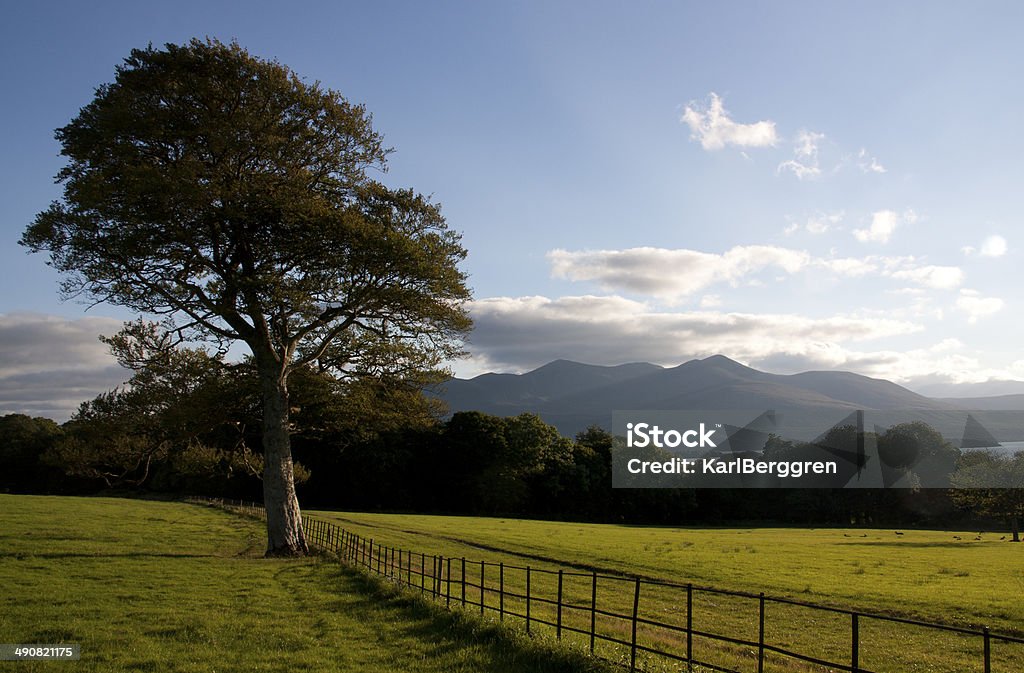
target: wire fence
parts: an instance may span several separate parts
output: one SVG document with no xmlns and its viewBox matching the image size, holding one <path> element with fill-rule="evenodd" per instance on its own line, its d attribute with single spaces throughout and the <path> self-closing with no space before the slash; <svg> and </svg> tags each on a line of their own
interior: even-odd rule
<svg viewBox="0 0 1024 673">
<path fill-rule="evenodd" d="M 623 575 L 584 572 L 570 567 L 553 568 L 453 557 L 389 546 L 313 516 L 302 517 L 308 544 L 335 554 L 342 562 L 376 574 L 451 608 L 495 615 L 499 621 L 517 620 L 531 636 L 543 630 L 560 641 L 567 640 L 630 670 L 710 670 L 725 673 L 764 673 L 769 667 L 792 671 L 794 663 L 802 661 L 805 669 L 875 673 L 882 669 L 900 671 L 921 663 L 921 646 L 933 655 L 941 651 L 957 660 L 944 662 L 950 671 L 1020 671 L 1024 660 L 1024 638 L 983 628 L 968 628 L 835 607 L 787 598 Z M 239 501 L 206 499 L 201 502 L 266 519 L 263 505 Z M 812 646 L 792 635 L 794 622 L 818 631 Z M 885 630 L 894 624 L 907 631 L 896 638 Z M 892 652 L 892 641 L 902 644 L 902 651 Z M 886 640 L 885 651 L 876 646 Z"/>
</svg>

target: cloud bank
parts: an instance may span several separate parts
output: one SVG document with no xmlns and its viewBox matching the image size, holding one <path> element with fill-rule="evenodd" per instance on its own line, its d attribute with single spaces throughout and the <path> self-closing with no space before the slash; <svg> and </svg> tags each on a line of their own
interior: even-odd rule
<svg viewBox="0 0 1024 673">
<path fill-rule="evenodd" d="M 955 339 L 945 339 L 933 344 L 906 350 L 857 348 L 862 342 L 924 332 L 923 326 L 906 320 L 841 315 L 817 319 L 791 314 L 756 314 L 703 311 L 675 313 L 658 311 L 645 304 L 620 297 L 587 295 L 551 298 L 541 296 L 489 298 L 472 302 L 470 308 L 475 324 L 471 346 L 473 357 L 459 369 L 464 377 L 487 371 L 526 371 L 558 358 L 605 365 L 644 360 L 667 366 L 720 353 L 763 370 L 787 373 L 818 369 L 843 369 L 898 382 L 921 384 L 932 382 L 976 382 L 992 377 L 1009 378 L 1006 372 L 986 369 Z"/>
<path fill-rule="evenodd" d="M 631 361 L 650 361 L 662 364 L 677 364 L 687 359 L 720 353 L 751 362 L 784 354 L 817 363 L 845 361 L 840 344 L 914 333 L 922 329 L 919 325 L 901 320 L 840 316 L 813 318 L 789 314 L 757 314 L 709 311 L 665 312 L 650 308 L 647 304 L 616 296 L 583 295 L 552 299 L 543 296 L 490 298 L 472 302 L 471 311 L 475 326 L 470 346 L 474 354 L 494 368 L 517 370 L 532 368 L 559 357 L 587 362 L 615 364 Z"/>
<path fill-rule="evenodd" d="M 552 276 L 573 281 L 593 281 L 603 290 L 637 294 L 672 301 L 683 299 L 714 285 L 724 283 L 736 285 L 742 282 L 752 282 L 751 277 L 768 269 L 792 275 L 807 269 L 822 269 L 839 276 L 858 277 L 872 274 L 882 277 L 905 281 L 930 289 L 946 290 L 958 288 L 964 282 L 964 273 L 958 266 L 922 265 L 912 256 L 883 256 L 873 255 L 857 258 L 814 257 L 805 251 L 770 245 L 734 246 L 722 254 L 702 252 L 694 250 L 641 247 L 620 250 L 572 251 L 558 249 L 548 252 Z"/>
<path fill-rule="evenodd" d="M 70 319 L 34 313 L 8 313 L 0 316 L 0 414 L 17 413 L 49 417 L 59 421 L 65 421 L 82 402 L 122 383 L 129 377 L 108 352 L 107 347 L 98 340 L 99 334 L 115 334 L 122 326 L 122 321 L 109 318 L 92 318 Z"/>
</svg>

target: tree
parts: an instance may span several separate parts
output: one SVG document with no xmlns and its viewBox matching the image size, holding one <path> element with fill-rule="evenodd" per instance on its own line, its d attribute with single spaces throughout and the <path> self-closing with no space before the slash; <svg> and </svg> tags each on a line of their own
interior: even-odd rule
<svg viewBox="0 0 1024 673">
<path fill-rule="evenodd" d="M 408 189 L 390 189 L 369 177 L 369 169 L 385 170 L 388 152 L 364 108 L 350 103 L 337 92 L 303 80 L 286 66 L 252 56 L 236 44 L 194 40 L 187 44 L 134 50 L 72 122 L 55 133 L 69 162 L 58 176 L 64 194 L 28 226 L 20 242 L 32 251 L 49 253 L 49 263 L 63 273 L 62 293 L 164 317 L 166 331 L 181 340 L 208 342 L 223 350 L 238 340 L 248 345 L 260 383 L 262 402 L 263 488 L 267 511 L 268 555 L 307 554 L 294 482 L 289 435 L 289 374 L 309 365 L 355 375 L 389 372 L 397 376 L 433 368 L 461 352 L 462 338 L 470 324 L 463 303 L 470 295 L 458 265 L 466 256 L 458 235 L 449 229 L 437 205 Z"/>
<path fill-rule="evenodd" d="M 894 425 L 878 437 L 878 451 L 881 462 L 886 466 L 895 470 L 912 471 L 924 487 L 935 487 L 944 488 L 949 486 L 949 476 L 955 469 L 960 453 L 958 449 L 944 439 L 940 433 L 921 420 Z"/>
<path fill-rule="evenodd" d="M 160 332 L 159 325 L 138 321 L 129 324 L 113 338 L 103 338 L 121 365 L 134 372 L 127 384 L 83 403 L 65 426 L 64 436 L 46 455 L 47 462 L 64 470 L 69 475 L 102 481 L 108 486 L 140 486 L 162 472 L 164 484 L 179 482 L 181 477 L 198 478 L 250 473 L 262 467 L 261 457 L 251 453 L 245 440 L 246 418 L 254 397 L 258 397 L 257 388 L 247 366 L 226 366 L 220 354 L 212 355 L 201 349 L 171 347 L 167 335 Z"/>
<path fill-rule="evenodd" d="M 1019 452 L 1012 456 L 996 454 L 990 451 L 967 451 L 962 455 L 955 472 L 949 477 L 953 488 L 953 499 L 957 504 L 978 514 L 1003 518 L 1010 522 L 1013 542 L 1020 542 L 1020 521 L 1024 514 L 1024 452 Z"/>
<path fill-rule="evenodd" d="M 62 429 L 51 419 L 39 417 L 34 418 L 23 414 L 8 414 L 0 417 L 0 491 L 29 492 L 38 492 L 46 487 L 47 476 L 44 465 L 39 459 L 61 438 Z"/>
</svg>

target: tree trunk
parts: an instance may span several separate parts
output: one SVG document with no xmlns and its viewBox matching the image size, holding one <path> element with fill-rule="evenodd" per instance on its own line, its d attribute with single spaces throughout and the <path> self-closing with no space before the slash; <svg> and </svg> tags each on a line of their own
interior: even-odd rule
<svg viewBox="0 0 1024 673">
<path fill-rule="evenodd" d="M 1019 517 L 1015 514 L 1011 515 L 1012 535 L 1012 542 L 1020 542 L 1019 521 Z"/>
<path fill-rule="evenodd" d="M 309 553 L 302 525 L 301 514 L 295 490 L 289 431 L 289 404 L 286 378 L 281 375 L 279 366 L 261 367 L 259 373 L 263 396 L 264 501 L 267 517 L 268 546 L 266 556 L 303 556 Z"/>
</svg>

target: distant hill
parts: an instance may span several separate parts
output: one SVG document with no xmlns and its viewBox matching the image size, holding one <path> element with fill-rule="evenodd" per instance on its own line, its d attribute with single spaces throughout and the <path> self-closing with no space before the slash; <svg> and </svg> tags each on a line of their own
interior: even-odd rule
<svg viewBox="0 0 1024 673">
<path fill-rule="evenodd" d="M 954 383 L 932 384 L 914 387 L 917 393 L 934 398 L 953 398 L 960 399 L 986 397 L 1001 397 L 1011 395 L 1024 395 L 1024 381 L 1008 380 L 990 380 L 985 382 L 952 384 Z"/>
<path fill-rule="evenodd" d="M 452 411 L 476 410 L 498 415 L 513 415 L 526 411 L 537 411 L 554 400 L 585 391 L 616 385 L 660 371 L 661 367 L 647 363 L 639 363 L 614 366 L 600 366 L 583 364 L 566 360 L 556 360 L 524 374 L 484 374 L 468 380 L 454 378 L 445 385 L 446 390 L 441 396 L 447 401 Z"/>
<path fill-rule="evenodd" d="M 1024 409 L 1024 394 L 1010 394 L 987 397 L 941 398 L 942 401 L 959 409 L 972 410 L 999 411 L 1014 411 Z"/>
<path fill-rule="evenodd" d="M 612 410 L 649 409 L 769 409 L 810 410 L 903 409 L 946 410 L 964 407 L 957 402 L 929 398 L 888 381 L 840 371 L 813 371 L 790 375 L 771 374 L 747 367 L 720 354 L 668 368 L 646 363 L 637 363 L 608 367 L 558 360 L 524 374 L 486 374 L 466 380 L 457 378 L 449 381 L 440 395 L 454 412 L 476 410 L 499 415 L 513 415 L 528 411 L 537 413 L 568 436 L 595 423 L 609 429 Z"/>
</svg>

